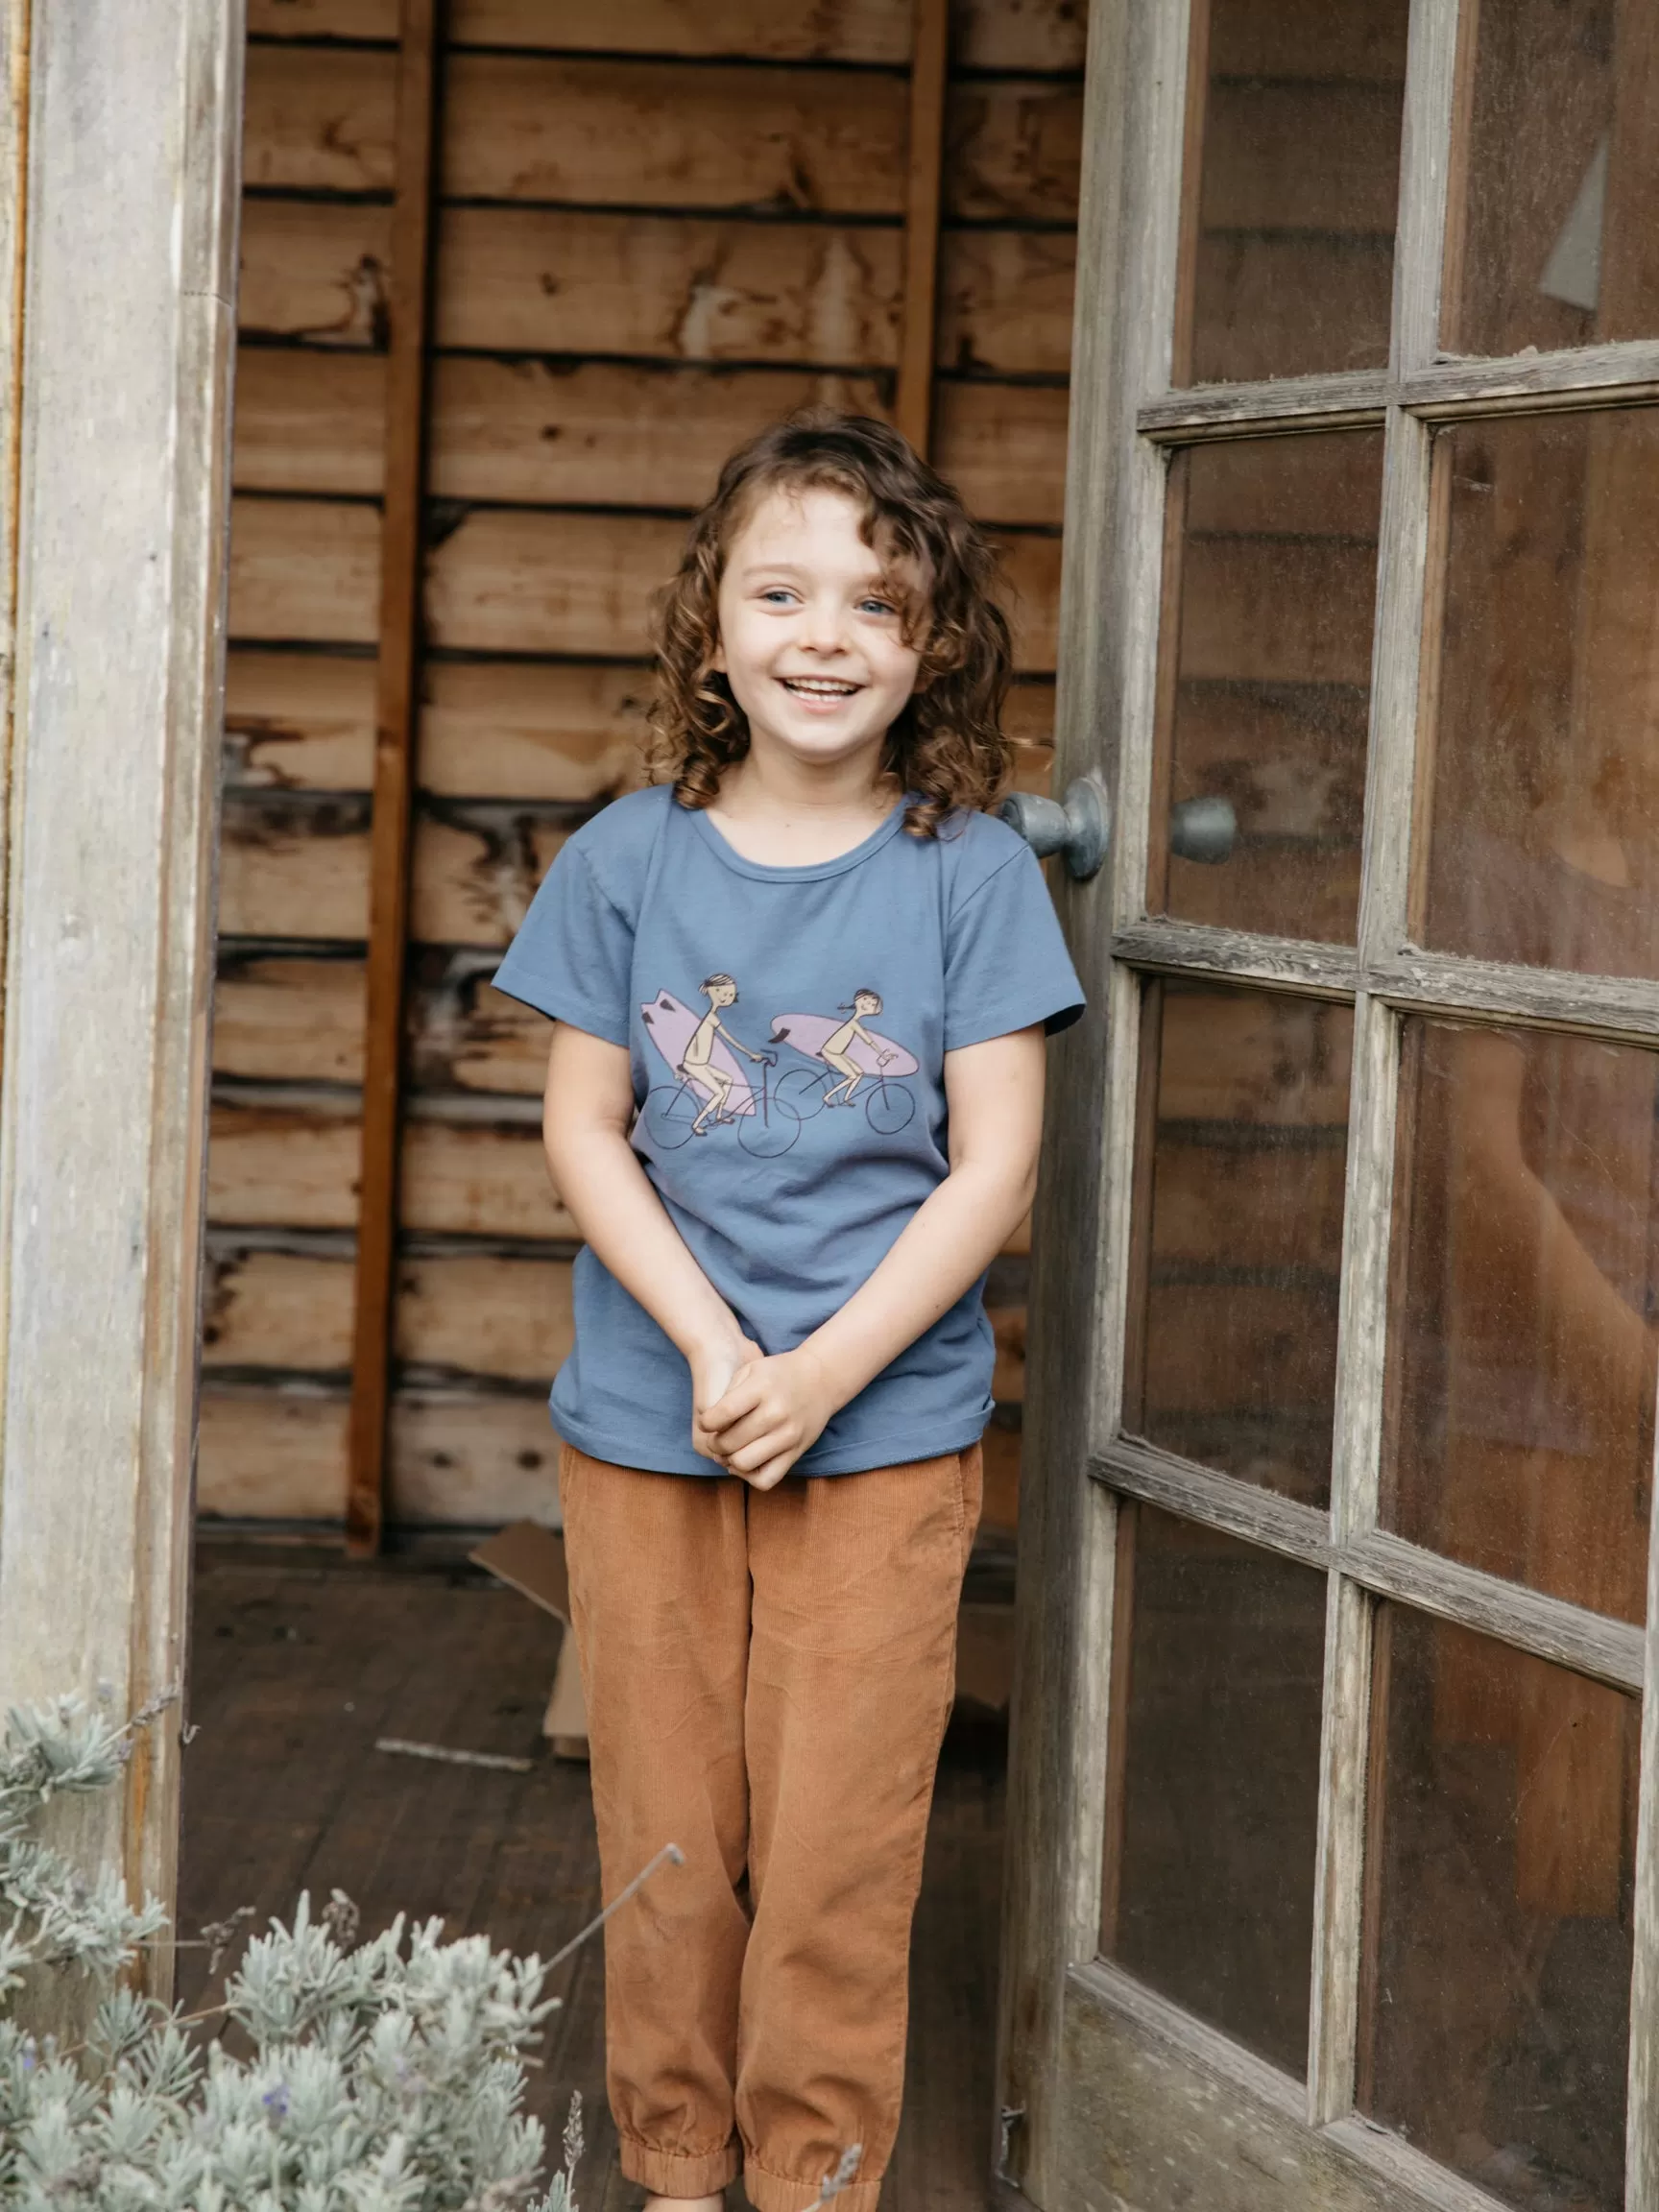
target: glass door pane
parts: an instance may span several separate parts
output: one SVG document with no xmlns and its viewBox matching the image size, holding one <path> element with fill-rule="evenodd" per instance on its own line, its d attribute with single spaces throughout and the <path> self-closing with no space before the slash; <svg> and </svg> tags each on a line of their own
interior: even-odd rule
<svg viewBox="0 0 1659 2212">
<path fill-rule="evenodd" d="M 1659 334 L 1659 261 L 1652 209 L 1659 183 L 1659 12 L 1646 0 L 1491 0 L 1465 8 L 1460 159 L 1449 247 L 1442 340 L 1448 351 L 1485 356 Z"/>
<path fill-rule="evenodd" d="M 1434 458 L 1435 552 L 1442 566 L 1431 587 L 1425 660 L 1431 672 L 1421 749 L 1425 788 L 1414 858 L 1423 944 L 1479 957 L 1595 973 L 1659 976 L 1659 409 L 1630 408 L 1466 421 L 1438 434 Z"/>
<path fill-rule="evenodd" d="M 1325 1607 L 1324 1575 L 1142 1504 L 1121 1508 L 1117 1664 L 1112 1697 L 1121 1724 L 1108 1790 L 1113 1826 L 1102 1916 L 1101 1950 L 1148 1984 L 1298 2077 L 1307 2066 Z"/>
<path fill-rule="evenodd" d="M 1143 1018 L 1143 1120 L 1135 1229 L 1137 1299 L 1129 1350 L 1124 1425 L 1132 1433 L 1202 1464 L 1317 1505 L 1329 1502 L 1338 1286 L 1353 1017 L 1350 1006 L 1184 978 L 1149 983 Z"/>
<path fill-rule="evenodd" d="M 1382 1521 L 1415 1543 L 1602 1613 L 1636 1622 L 1644 1619 L 1659 1295 L 1659 1057 L 1634 1047 L 1543 1031 L 1409 1019 L 1404 1040 L 1389 1327 L 1390 1368 Z"/>
<path fill-rule="evenodd" d="M 1361 2008 L 1359 2108 L 1517 2207 L 1610 2212 L 1623 2205 L 1639 1704 L 1636 1699 L 1462 1628 L 1389 1603 L 1380 1608 L 1374 1674 L 1370 1858 Z"/>
<path fill-rule="evenodd" d="M 1194 142 L 1188 145 L 1189 232 L 1174 375 L 1176 384 L 1246 380 L 1382 366 L 1387 359 L 1408 0 L 1348 0 L 1314 11 L 1265 0 L 1201 0 L 1193 9 Z"/>
</svg>

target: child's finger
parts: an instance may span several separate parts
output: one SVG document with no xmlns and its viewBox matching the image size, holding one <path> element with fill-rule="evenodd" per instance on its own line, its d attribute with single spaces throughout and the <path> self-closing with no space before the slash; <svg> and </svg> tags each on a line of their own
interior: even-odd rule
<svg viewBox="0 0 1659 2212">
<path fill-rule="evenodd" d="M 722 1395 L 711 1404 L 697 1409 L 697 1416 L 706 1427 L 713 1431 L 725 1430 L 733 1422 L 754 1411 L 761 1396 L 761 1383 L 751 1368 L 740 1370 Z"/>
<path fill-rule="evenodd" d="M 722 1452 L 729 1455 L 754 1444 L 764 1435 L 780 1428 L 787 1417 L 784 1409 L 763 1401 L 748 1413 L 727 1426 L 721 1433 Z"/>
<path fill-rule="evenodd" d="M 799 1455 L 792 1449 L 780 1453 L 758 1470 L 744 1477 L 752 1488 L 765 1492 L 776 1486 L 790 1470 Z"/>
<path fill-rule="evenodd" d="M 794 1433 L 789 1424 L 774 1423 L 742 1446 L 731 1449 L 727 1455 L 729 1462 L 735 1471 L 750 1479 L 781 1454 L 791 1449 Z"/>
</svg>

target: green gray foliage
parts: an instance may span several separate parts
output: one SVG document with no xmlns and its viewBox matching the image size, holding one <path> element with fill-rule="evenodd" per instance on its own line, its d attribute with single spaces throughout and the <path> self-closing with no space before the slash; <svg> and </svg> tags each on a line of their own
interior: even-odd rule
<svg viewBox="0 0 1659 2212">
<path fill-rule="evenodd" d="M 67 2052 L 36 2040 L 12 2014 L 31 1975 L 52 1968 L 110 1977 L 167 1925 L 156 1899 L 134 1909 L 112 1879 L 91 1883 L 33 1831 L 51 1799 L 113 1786 L 130 1754 L 133 1734 L 67 1697 L 48 1707 L 12 1713 L 0 1751 L 0 2207 L 37 2212 L 577 2212 L 571 2186 L 582 2148 L 579 2101 L 565 2133 L 563 2171 L 537 2196 L 546 2148 L 541 2123 L 523 2114 L 524 2056 L 558 2000 L 542 1997 L 542 1964 L 493 1951 L 481 1936 L 444 1942 L 441 1922 L 393 1928 L 359 1945 L 350 1904 L 339 1896 L 316 1918 L 302 1896 L 293 1921 L 253 1939 L 226 1985 L 224 2008 L 195 2024 L 125 1987 L 106 1996 L 84 2047 Z M 229 1925 L 210 1933 L 217 1949 L 230 1940 Z"/>
</svg>

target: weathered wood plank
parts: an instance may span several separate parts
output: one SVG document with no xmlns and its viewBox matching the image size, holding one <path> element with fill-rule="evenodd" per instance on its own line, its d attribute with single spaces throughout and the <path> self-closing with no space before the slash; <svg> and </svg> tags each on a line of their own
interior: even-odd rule
<svg viewBox="0 0 1659 2212">
<path fill-rule="evenodd" d="M 373 644 L 376 640 L 380 581 L 381 517 L 376 507 L 348 502 L 243 495 L 233 500 L 230 548 L 229 636 L 239 639 Z"/>
<path fill-rule="evenodd" d="M 224 947 L 221 951 L 215 989 L 212 1037 L 214 1072 L 251 1080 L 351 1084 L 361 1080 L 364 1004 L 363 970 L 361 960 L 257 955 Z"/>
<path fill-rule="evenodd" d="M 693 509 L 710 496 L 720 468 L 733 449 L 771 422 L 806 406 L 830 406 L 859 414 L 886 416 L 882 379 L 791 371 L 699 370 L 591 362 L 500 361 L 465 355 L 444 358 L 435 367 L 432 479 L 434 493 L 458 499 Z"/>
<path fill-rule="evenodd" d="M 396 1356 L 401 1366 L 546 1385 L 571 1348 L 571 1263 L 568 1260 L 460 1252 L 400 1257 L 396 1269 Z M 350 1362 L 353 1265 L 349 1255 L 238 1247 L 217 1238 L 208 1259 L 204 1305 L 204 1359 L 206 1370 L 262 1368 L 344 1376 Z"/>
<path fill-rule="evenodd" d="M 830 224 L 802 227 L 625 214 L 462 207 L 449 210 L 442 227 L 438 310 L 440 345 L 492 351 L 889 368 L 896 362 L 901 241 L 895 229 Z M 241 326 L 245 332 L 335 346 L 372 347 L 384 342 L 390 211 L 369 204 L 252 200 L 244 213 Z M 1069 363 L 1075 249 L 1069 233 L 990 229 L 946 233 L 941 252 L 939 365 L 996 373 L 1065 375 Z"/>
<path fill-rule="evenodd" d="M 489 653 L 513 650 L 570 654 L 648 652 L 650 600 L 676 566 L 685 531 L 681 522 L 658 517 L 482 509 L 471 511 L 433 551 L 428 576 L 427 615 L 431 637 L 442 647 Z M 1053 537 L 1015 536 L 1003 540 L 1003 566 L 1019 668 L 1043 671 L 1053 668 L 1061 542 Z"/>
<path fill-rule="evenodd" d="M 221 933 L 238 937 L 362 943 L 367 937 L 370 860 L 367 805 L 359 800 L 276 802 L 233 797 L 226 803 L 220 908 Z M 571 826 L 570 820 L 513 806 L 484 805 L 423 812 L 415 829 L 410 934 L 420 943 L 504 945 L 517 927 L 538 884 Z"/>
<path fill-rule="evenodd" d="M 274 1093 L 220 1098 L 214 1104 L 208 1177 L 209 1217 L 223 1227 L 332 1229 L 355 1227 L 360 1140 L 354 1097 L 285 1097 Z M 421 1113 L 409 1119 L 404 1133 L 402 1227 L 412 1232 L 557 1240 L 575 1238 L 574 1223 L 553 1195 L 538 1129 L 533 1121 L 437 1119 Z"/>
<path fill-rule="evenodd" d="M 390 191 L 394 181 L 397 57 L 395 52 L 254 43 L 247 51 L 244 178 L 248 186 L 323 192 Z"/>
<path fill-rule="evenodd" d="M 953 86 L 950 99 L 944 175 L 945 207 L 950 218 L 1013 223 L 1037 222 L 1075 225 L 1081 158 L 1082 100 L 1080 88 L 1069 84 L 980 84 Z"/>
<path fill-rule="evenodd" d="M 342 202 L 257 199 L 247 202 L 242 212 L 238 320 L 241 332 L 301 338 L 315 344 L 358 348 L 384 347 L 386 329 L 391 215 L 389 206 Z"/>
<path fill-rule="evenodd" d="M 487 1527 L 522 1517 L 557 1521 L 557 1442 L 539 1396 L 398 1392 L 391 1407 L 389 1517 L 396 1525 Z M 198 1507 L 208 1518 L 343 1522 L 347 1482 L 347 1403 L 344 1392 L 287 1390 L 209 1382 L 202 1395 Z"/>
<path fill-rule="evenodd" d="M 551 15 L 543 0 L 452 0 L 450 39 L 463 46 L 807 61 L 818 60 L 902 65 L 908 55 L 907 11 L 891 0 L 820 0 L 808 11 L 780 10 L 768 0 L 633 0 L 624 12 L 598 0 L 567 0 Z M 1079 0 L 965 0 L 953 34 L 957 60 L 965 66 L 987 70 L 1076 71 L 1083 65 L 1087 11 Z M 261 37 L 397 39 L 397 0 L 250 0 L 250 30 Z M 1318 10 L 1303 8 L 1315 28 Z"/>
<path fill-rule="evenodd" d="M 379 495 L 384 478 L 386 361 L 380 354 L 355 351 L 242 346 L 237 362 L 233 482 L 238 491 Z"/>
<path fill-rule="evenodd" d="M 893 77 L 767 66 L 686 68 L 670 63 L 456 54 L 446 69 L 444 188 L 447 198 L 717 209 L 793 210 L 855 217 L 897 215 L 902 209 L 905 133 L 904 85 Z"/>
<path fill-rule="evenodd" d="M 902 241 L 896 229 L 830 224 L 805 226 L 558 210 L 458 207 L 447 210 L 440 230 L 437 333 L 439 345 L 490 350 L 633 355 L 662 359 L 801 362 L 850 367 L 890 367 L 896 360 Z"/>
<path fill-rule="evenodd" d="M 650 677 L 644 669 L 601 665 L 428 661 L 424 670 L 420 765 L 423 787 L 441 795 L 490 796 L 584 803 L 613 795 L 635 780 Z M 227 714 L 228 780 L 231 786 L 365 792 L 371 781 L 373 736 L 373 663 L 368 660 L 242 648 L 229 655 Z M 1038 743 L 1046 732 L 1044 694 L 1041 687 L 1020 732 Z"/>
<path fill-rule="evenodd" d="M 224 570 L 242 31 L 240 0 L 89 0 L 72 10 L 0 10 L 0 279 L 1 629 L 6 660 L 6 995 L 3 1118 L 8 1166 L 0 1216 L 5 1436 L 0 1558 L 0 1701 L 23 1704 L 79 1691 L 116 1721 L 183 1687 L 188 1638 L 191 1477 Z M 120 1784 L 71 1808 L 58 1837 L 89 1877 L 174 1902 L 182 1714 L 176 1707 L 139 1733 Z M 107 1985 L 92 1975 L 30 1992 L 29 2025 L 77 2045 Z M 173 1962 L 164 1940 L 134 1960 L 135 1988 L 164 1998 Z"/>
<path fill-rule="evenodd" d="M 556 362 L 444 356 L 433 367 L 430 482 L 435 494 L 463 500 L 692 509 L 708 497 L 728 453 L 765 425 L 802 407 L 821 404 L 884 419 L 888 411 L 882 379 L 795 371 L 708 370 L 594 362 Z M 236 483 L 244 491 L 374 494 L 381 487 L 384 362 L 373 354 L 246 348 L 238 370 Z M 934 390 L 933 459 L 975 514 L 998 523 L 1058 525 L 1061 517 L 1068 400 L 1063 387 L 947 381 Z"/>
<path fill-rule="evenodd" d="M 937 359 L 940 367 L 990 373 L 1066 375 L 1070 371 L 1076 247 L 1071 233 L 989 230 L 947 233 L 942 245 Z"/>
<path fill-rule="evenodd" d="M 441 796 L 494 795 L 579 804 L 597 803 L 640 781 L 640 754 L 650 685 L 649 671 L 629 667 L 473 662 L 426 664 L 419 769 L 423 789 Z"/>
</svg>

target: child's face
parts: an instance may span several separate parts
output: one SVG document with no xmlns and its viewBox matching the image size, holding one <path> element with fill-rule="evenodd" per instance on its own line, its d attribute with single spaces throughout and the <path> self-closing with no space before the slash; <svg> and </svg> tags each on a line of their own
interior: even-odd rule
<svg viewBox="0 0 1659 2212">
<path fill-rule="evenodd" d="M 867 752 L 874 771 L 883 738 L 914 689 L 921 656 L 904 638 L 902 613 L 883 581 L 883 564 L 861 535 L 861 514 L 850 497 L 831 490 L 811 488 L 799 492 L 773 491 L 760 500 L 732 543 L 717 600 L 720 642 L 716 659 L 749 722 L 753 748 L 774 747 L 805 763 L 835 766 Z"/>
</svg>

